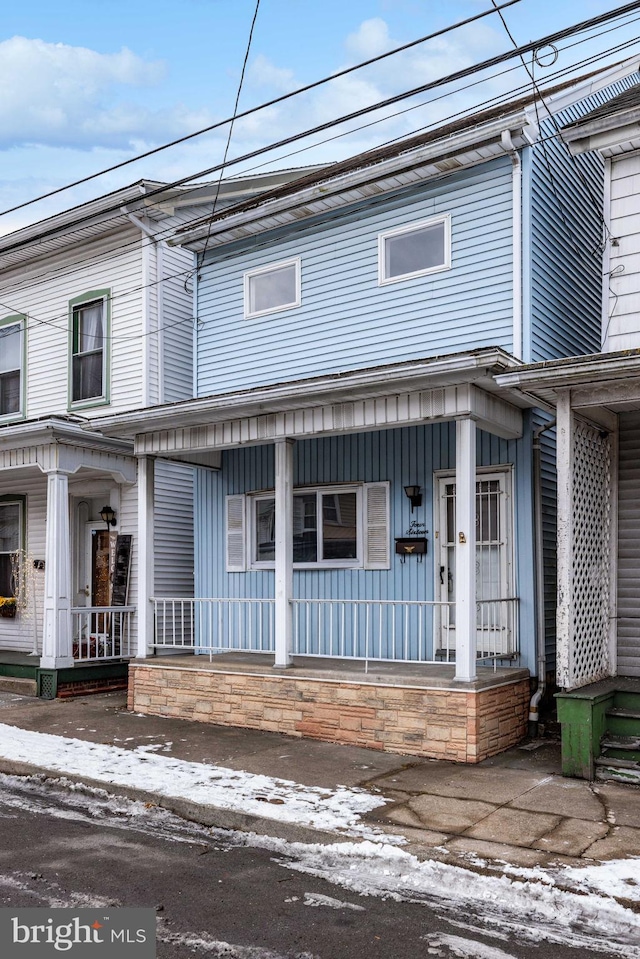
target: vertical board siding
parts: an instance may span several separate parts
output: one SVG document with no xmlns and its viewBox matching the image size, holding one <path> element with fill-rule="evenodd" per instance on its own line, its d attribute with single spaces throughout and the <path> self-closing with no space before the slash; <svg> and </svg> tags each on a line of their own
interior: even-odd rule
<svg viewBox="0 0 640 959">
<path fill-rule="evenodd" d="M 193 597 L 194 582 L 193 573 L 194 558 L 193 535 L 193 468 L 180 464 L 157 460 L 155 467 L 155 527 L 154 534 L 155 556 L 155 592 L 157 596 Z"/>
<path fill-rule="evenodd" d="M 640 344 L 640 331 L 638 323 L 640 308 L 640 234 L 638 227 L 638 214 L 640 210 L 640 197 L 638 189 L 640 174 L 640 155 L 638 152 L 611 159 L 611 181 L 610 230 L 618 245 L 610 245 L 608 310 L 604 320 L 603 339 L 603 350 L 614 351 L 639 348 Z"/>
<path fill-rule="evenodd" d="M 435 515 L 433 471 L 455 469 L 455 423 L 447 423 L 424 427 L 411 427 L 299 441 L 294 448 L 294 482 L 296 486 L 338 483 L 391 481 L 390 538 L 404 535 L 412 519 L 426 523 L 429 551 L 422 564 L 410 558 L 404 563 L 392 552 L 390 570 L 339 569 L 294 570 L 294 595 L 298 598 L 433 600 L 435 585 L 434 553 L 436 546 L 434 527 Z M 273 570 L 225 571 L 225 496 L 274 488 L 274 458 L 272 445 L 223 451 L 221 472 L 196 470 L 195 513 L 196 597 L 272 598 L 274 589 Z M 531 515 L 526 509 L 517 510 L 518 502 L 531 500 L 530 473 L 526 467 L 530 436 L 518 441 L 508 441 L 480 432 L 477 458 L 478 466 L 514 464 L 516 591 L 521 600 L 521 663 L 532 669 L 535 663 Z M 403 486 L 416 483 L 423 488 L 423 505 L 412 514 Z"/>
<path fill-rule="evenodd" d="M 640 564 L 640 413 L 621 413 L 620 418 L 619 447 L 618 529 L 617 656 L 617 673 L 624 676 L 640 676 L 640 591 L 638 587 Z"/>
<path fill-rule="evenodd" d="M 558 113 L 554 120 L 546 119 L 540 124 L 541 142 L 533 146 L 531 160 L 531 184 L 530 262 L 524 268 L 530 275 L 531 333 L 530 358 L 533 362 L 566 356 L 598 352 L 601 340 L 602 289 L 603 188 L 604 164 L 599 154 L 593 151 L 573 158 L 557 133 L 557 128 L 578 119 L 637 81 L 637 74 L 616 82 Z"/>
<path fill-rule="evenodd" d="M 555 427 L 540 434 L 540 459 L 541 473 L 544 594 L 545 626 L 545 653 L 547 674 L 555 673 L 556 661 L 556 619 L 557 597 L 557 481 L 556 458 L 556 431 Z M 550 418 L 539 412 L 533 416 L 533 429 L 537 428 L 549 422 Z"/>
<path fill-rule="evenodd" d="M 512 222 L 511 163 L 506 157 L 391 197 L 387 196 L 324 218 L 315 218 L 287 232 L 283 238 L 269 233 L 248 245 L 228 247 L 225 254 L 209 254 L 200 272 L 197 360 L 198 396 L 292 379 L 465 350 L 492 344 L 512 349 Z M 378 283 L 378 233 L 447 213 L 452 215 L 452 269 L 379 287 Z M 302 306 L 248 321 L 243 318 L 243 272 L 297 256 L 301 257 Z"/>
</svg>

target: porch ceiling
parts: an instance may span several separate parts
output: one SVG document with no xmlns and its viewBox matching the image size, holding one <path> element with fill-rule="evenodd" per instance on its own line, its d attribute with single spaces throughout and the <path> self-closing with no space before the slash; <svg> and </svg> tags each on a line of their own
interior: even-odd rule
<svg viewBox="0 0 640 959">
<path fill-rule="evenodd" d="M 304 380 L 257 389 L 208 397 L 94 421 L 97 427 L 110 434 L 135 437 L 135 453 L 185 458 L 194 452 L 214 451 L 241 445 L 254 445 L 285 437 L 299 438 L 388 428 L 471 417 L 484 429 L 506 438 L 516 438 L 522 435 L 522 414 L 519 408 L 496 394 L 493 373 L 514 367 L 518 362 L 502 350 L 491 349 L 470 353 Z"/>
</svg>

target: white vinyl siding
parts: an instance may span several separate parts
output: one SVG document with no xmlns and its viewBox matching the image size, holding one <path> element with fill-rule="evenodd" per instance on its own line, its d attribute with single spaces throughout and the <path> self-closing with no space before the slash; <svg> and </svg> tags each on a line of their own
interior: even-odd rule
<svg viewBox="0 0 640 959">
<path fill-rule="evenodd" d="M 603 319 L 603 347 L 606 352 L 640 348 L 640 192 L 638 188 L 640 177 L 640 153 L 633 153 L 611 160 L 611 174 L 610 229 L 615 242 L 610 244 L 609 276 L 606 303 L 607 312 Z"/>
</svg>

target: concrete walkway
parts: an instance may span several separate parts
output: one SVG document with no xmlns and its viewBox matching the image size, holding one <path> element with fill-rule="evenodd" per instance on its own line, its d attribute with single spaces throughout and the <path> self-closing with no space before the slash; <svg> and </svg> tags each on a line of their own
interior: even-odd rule
<svg viewBox="0 0 640 959">
<path fill-rule="evenodd" d="M 290 780 L 304 785 L 332 789 L 338 786 L 359 787 L 389 800 L 365 818 L 383 832 L 405 835 L 414 854 L 454 861 L 476 857 L 528 866 L 640 856 L 640 788 L 612 783 L 591 783 L 561 777 L 559 743 L 541 740 L 519 746 L 473 767 L 261 732 L 128 713 L 124 693 L 102 694 L 70 700 L 45 701 L 0 692 L 0 723 L 17 726 L 23 729 L 130 749 L 145 745 L 173 758 Z M 164 798 L 161 805 L 210 825 L 279 833 L 283 838 L 316 839 L 317 835 L 250 816 L 234 816 L 220 809 L 173 804 Z M 40 767 L 3 759 L 0 741 L 0 773 L 43 772 Z M 135 791 L 114 787 L 113 791 L 135 796 Z M 139 798 L 154 801 L 147 793 Z"/>
</svg>

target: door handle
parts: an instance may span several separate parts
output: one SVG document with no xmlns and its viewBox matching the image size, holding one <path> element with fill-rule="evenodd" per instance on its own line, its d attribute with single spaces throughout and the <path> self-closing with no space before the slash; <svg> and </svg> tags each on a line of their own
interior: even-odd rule
<svg viewBox="0 0 640 959">
<path fill-rule="evenodd" d="M 440 576 L 440 584 L 444 586 L 444 580 L 445 566 L 440 566 L 439 572 Z"/>
</svg>

